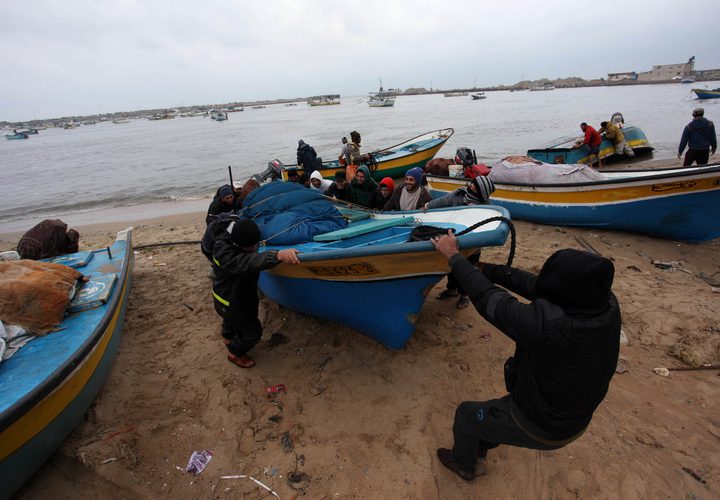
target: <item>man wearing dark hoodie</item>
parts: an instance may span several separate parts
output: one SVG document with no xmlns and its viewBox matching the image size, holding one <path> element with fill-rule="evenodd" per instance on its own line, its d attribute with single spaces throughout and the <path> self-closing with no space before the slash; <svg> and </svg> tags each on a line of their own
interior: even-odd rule
<svg viewBox="0 0 720 500">
<path fill-rule="evenodd" d="M 378 187 L 377 182 L 373 179 L 367 166 L 362 165 L 357 168 L 355 175 L 350 184 L 349 195 L 348 201 L 355 204 L 368 208 L 372 208 L 374 193 Z"/>
<path fill-rule="evenodd" d="M 704 165 L 708 163 L 709 155 L 714 155 L 717 148 L 717 142 L 716 133 L 713 122 L 704 118 L 704 108 L 695 108 L 692 113 L 693 119 L 684 129 L 678 150 L 678 158 L 681 158 L 683 152 L 686 146 L 689 147 L 684 159 L 683 166 L 691 166 L 694 161 L 699 165 Z"/>
<path fill-rule="evenodd" d="M 281 263 L 299 264 L 296 249 L 272 250 L 260 253 L 257 252 L 261 234 L 259 227 L 252 221 L 245 218 L 229 223 L 226 230 L 217 234 L 212 247 L 212 257 L 214 276 L 212 293 L 216 312 L 223 318 L 221 334 L 229 352 L 227 359 L 241 368 L 252 368 L 256 363 L 247 353 L 255 346 L 262 336 L 262 326 L 258 318 L 259 299 L 257 293 L 257 285 L 260 271 L 274 267 Z"/>
<path fill-rule="evenodd" d="M 619 305 L 611 289 L 615 269 L 609 259 L 574 249 L 559 250 L 547 259 L 538 275 L 506 266 L 480 263 L 477 269 L 459 253 L 455 235 L 449 234 L 433 240 L 436 249 L 448 259 L 453 273 L 470 296 L 474 306 L 483 317 L 515 342 L 515 354 L 505 362 L 505 383 L 509 394 L 499 399 L 482 402 L 464 401 L 457 408 L 453 425 L 454 445 L 452 449 L 438 448 L 437 455 L 443 465 L 467 481 L 486 472 L 485 458 L 488 450 L 503 444 L 541 450 L 553 450 L 563 447 L 581 436 L 589 424 L 595 410 L 605 397 L 618 360 L 621 318 Z M 497 284 L 531 302 L 521 302 Z"/>
<path fill-rule="evenodd" d="M 302 166 L 305 173 L 309 176 L 322 165 L 322 160 L 317 158 L 317 154 L 313 147 L 309 145 L 302 140 L 298 140 L 297 155 L 297 163 L 298 167 Z"/>
</svg>

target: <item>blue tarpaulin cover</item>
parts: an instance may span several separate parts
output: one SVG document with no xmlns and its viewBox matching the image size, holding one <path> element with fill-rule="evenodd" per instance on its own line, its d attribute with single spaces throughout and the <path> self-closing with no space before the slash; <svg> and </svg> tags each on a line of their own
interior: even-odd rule
<svg viewBox="0 0 720 500">
<path fill-rule="evenodd" d="M 262 240 L 271 245 L 292 245 L 312 241 L 314 236 L 345 228 L 348 224 L 335 206 L 319 192 L 294 183 L 286 182 L 272 182 L 252 191 L 243 202 L 242 216 L 253 219 L 260 229 Z"/>
</svg>

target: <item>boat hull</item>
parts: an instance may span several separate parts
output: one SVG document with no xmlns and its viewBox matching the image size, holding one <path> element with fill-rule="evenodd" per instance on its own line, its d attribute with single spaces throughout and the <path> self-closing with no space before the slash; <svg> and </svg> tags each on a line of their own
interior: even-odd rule
<svg viewBox="0 0 720 500">
<path fill-rule="evenodd" d="M 452 135 L 454 131 L 450 128 L 440 130 L 419 136 L 404 143 L 383 149 L 375 153 L 377 164 L 370 167 L 373 178 L 379 181 L 385 177 L 398 178 L 403 177 L 410 168 L 418 167 L 424 168 L 425 164 L 432 159 Z M 345 168 L 340 165 L 339 161 L 324 162 L 319 170 L 325 179 L 333 180 L 335 172 Z M 282 171 L 282 180 L 288 180 L 288 171 L 292 170 L 302 174 L 304 170 L 293 165 L 287 165 Z"/>
<path fill-rule="evenodd" d="M 19 133 L 15 134 L 7 134 L 5 135 L 6 139 L 11 140 L 18 140 L 27 139 L 29 138 L 27 134 L 25 133 Z"/>
<path fill-rule="evenodd" d="M 13 495 L 62 444 L 69 435 L 81 422 L 88 409 L 107 379 L 119 346 L 132 278 L 131 268 L 133 260 L 129 235 L 127 240 L 118 241 L 110 248 L 116 259 L 122 256 L 123 267 L 118 277 L 112 297 L 106 306 L 107 310 L 91 334 L 73 357 L 65 365 L 61 366 L 35 391 L 19 404 L 4 411 L 0 420 L 0 483 L 4 494 Z M 45 348 L 43 352 L 52 354 L 58 351 L 49 342 L 46 347 L 37 344 L 54 335 L 73 334 L 71 327 L 69 332 L 58 331 L 32 341 L 28 347 Z M 9 363 L 20 355 L 20 351 L 13 358 L 3 363 Z"/>
<path fill-rule="evenodd" d="M 401 349 L 415 332 L 415 324 L 428 293 L 450 270 L 446 259 L 436 251 L 431 241 L 408 242 L 410 227 L 385 229 L 384 237 L 379 239 L 367 235 L 322 244 L 314 243 L 295 246 L 300 252 L 301 265 L 281 265 L 261 273 L 259 286 L 263 293 L 277 303 L 299 312 L 342 324 L 358 331 L 391 349 Z M 372 214 L 377 221 L 411 215 L 408 219 L 421 216 L 424 224 L 461 229 L 491 217 L 509 217 L 508 212 L 499 207 L 457 207 L 448 209 L 380 214 Z M 503 245 L 510 229 L 506 222 L 491 222 L 487 229 L 474 231 L 458 238 L 461 253 L 467 256 L 483 247 Z M 266 249 L 284 249 L 276 246 Z"/>
<path fill-rule="evenodd" d="M 720 98 L 720 90 L 693 89 L 692 90 L 696 95 L 698 99 L 711 99 Z"/>
<path fill-rule="evenodd" d="M 590 164 L 591 158 L 589 147 L 586 145 L 576 149 L 567 147 L 561 148 L 532 149 L 527 151 L 527 155 L 537 160 L 547 163 L 584 164 Z M 637 127 L 631 126 L 623 128 L 623 132 L 627 146 L 631 148 L 636 156 L 640 156 L 650 154 L 653 150 L 644 132 Z M 611 158 L 615 153 L 614 143 L 604 138 L 600 146 L 600 158 Z M 627 159 L 622 155 L 616 155 L 620 159 Z"/>
<path fill-rule="evenodd" d="M 661 238 L 684 241 L 704 241 L 720 237 L 720 219 L 716 216 L 720 211 L 720 165 L 683 169 L 669 169 L 641 172 L 617 172 L 616 179 L 579 184 L 537 186 L 495 183 L 496 189 L 492 197 L 492 202 L 507 209 L 513 218 L 544 224 L 597 228 L 638 232 Z M 464 184 L 465 180 L 430 176 L 429 180 L 432 196 L 439 196 Z M 625 178 L 620 175 L 632 175 Z"/>
</svg>

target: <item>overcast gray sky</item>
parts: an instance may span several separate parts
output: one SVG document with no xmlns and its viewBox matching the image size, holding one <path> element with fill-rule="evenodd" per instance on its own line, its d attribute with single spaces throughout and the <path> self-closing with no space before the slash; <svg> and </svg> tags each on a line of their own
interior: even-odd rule
<svg viewBox="0 0 720 500">
<path fill-rule="evenodd" d="M 31 2 L 4 1 L 0 13 L 0 122 L 151 108 L 303 96 L 328 93 L 359 96 L 377 88 L 380 77 L 386 86 L 452 88 L 514 83 L 522 79 L 569 77 L 598 78 L 609 72 L 649 70 L 653 64 L 682 63 L 695 54 L 697 69 L 720 68 L 720 0 L 559 1 L 371 0 L 339 1 L 323 0 L 212 0 L 196 1 L 35 0 Z"/>
</svg>

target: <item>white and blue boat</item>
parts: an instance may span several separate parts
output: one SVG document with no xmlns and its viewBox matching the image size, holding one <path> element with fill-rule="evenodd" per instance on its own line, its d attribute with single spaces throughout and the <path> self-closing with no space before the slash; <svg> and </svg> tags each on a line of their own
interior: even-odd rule
<svg viewBox="0 0 720 500">
<path fill-rule="evenodd" d="M 0 364 L 0 498 L 11 497 L 60 446 L 81 420 L 108 377 L 119 346 L 131 283 L 133 259 L 131 244 L 131 229 L 118 233 L 116 240 L 109 248 L 58 257 L 50 261 L 74 267 L 90 279 L 77 293 L 67 310 L 65 318 L 56 331 L 32 340 L 10 358 Z"/>
<path fill-rule="evenodd" d="M 255 219 L 261 230 L 263 241 L 260 251 L 293 248 L 299 250 L 300 265 L 283 264 L 261 273 L 258 286 L 266 296 L 284 306 L 302 313 L 343 324 L 360 332 L 391 349 L 401 349 L 415 332 L 415 324 L 428 293 L 449 271 L 446 259 L 435 250 L 431 241 L 410 241 L 412 230 L 421 225 L 457 230 L 461 253 L 469 255 L 483 247 L 503 245 L 510 230 L 508 212 L 501 207 L 485 206 L 456 207 L 436 210 L 377 213 L 361 209 L 349 208 L 331 202 L 317 192 L 306 189 L 295 184 L 274 182 L 253 191 L 246 200 L 244 215 Z M 319 227 L 317 214 L 328 207 L 330 218 L 337 221 L 336 226 L 326 226 L 318 232 L 306 234 L 296 243 L 288 239 L 288 232 L 305 225 L 313 232 Z M 266 209 L 265 201 L 287 209 L 285 213 Z M 295 220 L 284 218 L 288 212 L 298 211 Z M 315 208 L 302 210 L 310 202 Z M 478 227 L 472 226 L 483 221 L 488 221 Z"/>
<path fill-rule="evenodd" d="M 720 170 L 720 163 L 706 166 L 643 170 L 602 171 L 603 179 L 576 183 L 538 184 L 494 181 L 496 189 L 491 198 L 492 203 L 506 208 L 513 218 L 543 224 L 630 231 L 668 239 L 693 242 L 711 240 L 720 237 Z M 465 185 L 468 180 L 449 177 L 427 176 L 431 194 L 439 196 Z"/>
</svg>

